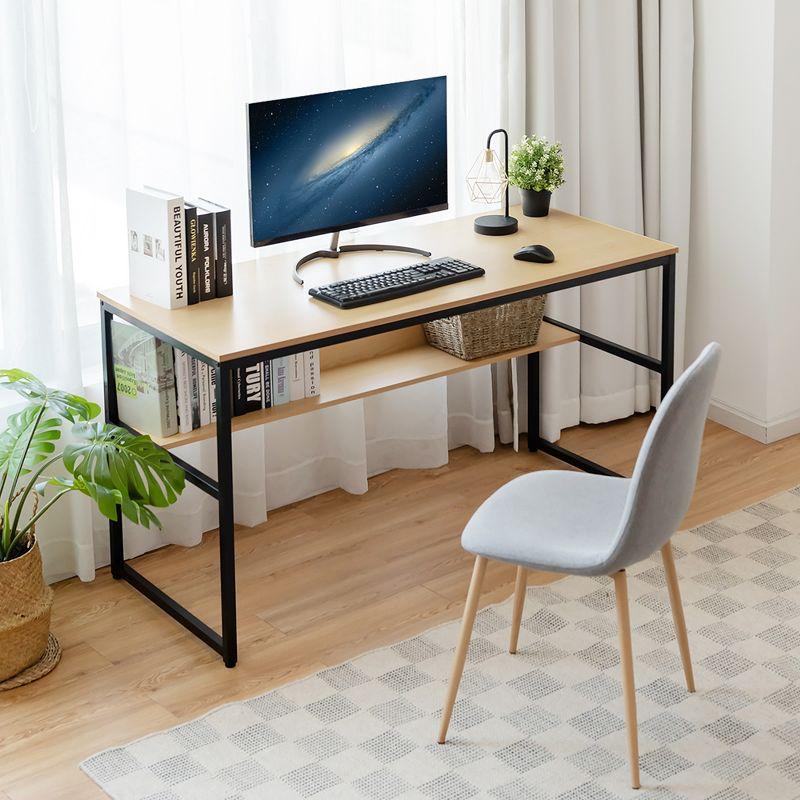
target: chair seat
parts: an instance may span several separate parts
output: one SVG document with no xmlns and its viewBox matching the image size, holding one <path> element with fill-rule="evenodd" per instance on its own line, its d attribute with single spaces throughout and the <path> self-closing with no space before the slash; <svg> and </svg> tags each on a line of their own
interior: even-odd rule
<svg viewBox="0 0 800 800">
<path fill-rule="evenodd" d="M 534 569 L 575 574 L 608 574 L 603 568 L 609 561 L 619 536 L 621 522 L 630 484 L 630 479 L 603 476 L 574 472 L 549 470 L 526 474 L 511 481 L 493 493 L 476 511 L 462 533 L 462 547 L 474 554 Z"/>
</svg>

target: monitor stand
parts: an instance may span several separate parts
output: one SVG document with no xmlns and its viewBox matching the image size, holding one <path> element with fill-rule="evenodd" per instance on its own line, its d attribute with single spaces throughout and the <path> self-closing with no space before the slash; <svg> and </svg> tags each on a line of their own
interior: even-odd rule
<svg viewBox="0 0 800 800">
<path fill-rule="evenodd" d="M 321 258 L 338 258 L 341 253 L 364 251 L 390 251 L 411 253 L 429 257 L 431 253 L 425 250 L 406 246 L 382 244 L 365 244 L 339 245 L 339 231 L 333 233 L 329 249 L 315 251 L 301 258 L 296 264 L 293 271 L 293 277 L 296 283 L 302 286 L 303 281 L 299 274 L 300 267 L 313 260 Z"/>
</svg>

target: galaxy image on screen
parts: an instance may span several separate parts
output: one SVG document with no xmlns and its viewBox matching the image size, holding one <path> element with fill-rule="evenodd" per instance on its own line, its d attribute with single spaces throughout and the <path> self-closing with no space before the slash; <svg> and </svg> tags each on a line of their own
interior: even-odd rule
<svg viewBox="0 0 800 800">
<path fill-rule="evenodd" d="M 258 103 L 249 105 L 250 182 L 253 242 L 259 244 L 299 237 L 311 233 L 357 226 L 369 220 L 401 216 L 447 205 L 446 112 L 446 78 L 439 77 Z"/>
</svg>

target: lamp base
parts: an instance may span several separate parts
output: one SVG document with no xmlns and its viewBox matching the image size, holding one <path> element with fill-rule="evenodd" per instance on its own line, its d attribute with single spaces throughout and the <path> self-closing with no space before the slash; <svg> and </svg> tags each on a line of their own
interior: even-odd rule
<svg viewBox="0 0 800 800">
<path fill-rule="evenodd" d="M 518 231 L 518 222 L 516 218 L 510 216 L 500 215 L 487 215 L 475 219 L 474 224 L 474 232 L 484 235 L 498 236 L 512 234 Z"/>
</svg>

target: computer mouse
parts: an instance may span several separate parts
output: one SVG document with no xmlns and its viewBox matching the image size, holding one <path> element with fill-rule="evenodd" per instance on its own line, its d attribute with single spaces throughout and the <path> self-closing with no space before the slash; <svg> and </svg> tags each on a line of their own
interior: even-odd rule
<svg viewBox="0 0 800 800">
<path fill-rule="evenodd" d="M 555 255 L 546 245 L 534 244 L 519 249 L 514 255 L 515 259 L 524 261 L 540 263 L 552 263 L 555 259 Z"/>
</svg>

